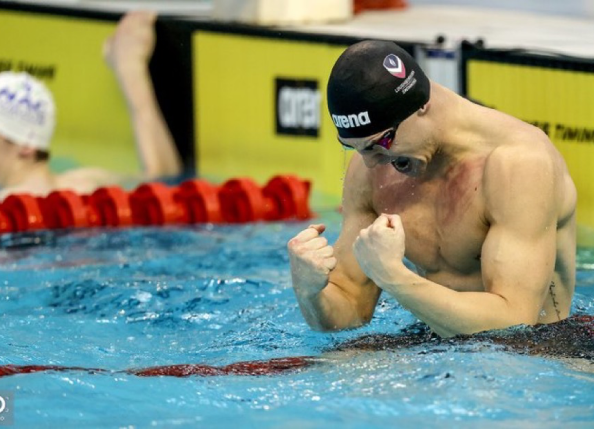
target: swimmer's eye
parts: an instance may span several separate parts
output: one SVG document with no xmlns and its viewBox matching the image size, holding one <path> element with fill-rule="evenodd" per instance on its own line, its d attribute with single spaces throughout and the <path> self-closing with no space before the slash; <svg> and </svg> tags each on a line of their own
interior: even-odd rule
<svg viewBox="0 0 594 429">
<path fill-rule="evenodd" d="M 353 150 L 355 149 L 351 146 L 345 144 L 339 141 L 343 148 L 343 149 L 348 150 Z"/>
<path fill-rule="evenodd" d="M 394 168 L 398 171 L 402 173 L 408 173 L 412 171 L 412 163 L 410 159 L 405 157 L 399 157 L 397 158 L 391 162 Z"/>
</svg>

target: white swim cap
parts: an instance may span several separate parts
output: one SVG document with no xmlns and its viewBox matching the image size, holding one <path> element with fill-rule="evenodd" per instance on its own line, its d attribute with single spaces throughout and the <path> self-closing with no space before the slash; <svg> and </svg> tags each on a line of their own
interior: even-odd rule
<svg viewBox="0 0 594 429">
<path fill-rule="evenodd" d="M 14 143 L 41 150 L 48 151 L 55 125 L 55 105 L 52 95 L 45 85 L 26 73 L 2 72 L 0 76 L 0 134 Z"/>
</svg>

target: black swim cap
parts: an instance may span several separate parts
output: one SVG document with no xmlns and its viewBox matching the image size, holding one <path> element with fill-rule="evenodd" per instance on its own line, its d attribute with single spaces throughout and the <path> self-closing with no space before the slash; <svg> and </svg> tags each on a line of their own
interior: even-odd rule
<svg viewBox="0 0 594 429">
<path fill-rule="evenodd" d="M 431 83 L 421 68 L 407 52 L 393 42 L 369 40 L 352 45 L 341 54 L 333 68 L 328 82 L 327 97 L 329 112 L 341 138 L 360 138 L 375 134 L 402 122 L 429 101 Z"/>
</svg>

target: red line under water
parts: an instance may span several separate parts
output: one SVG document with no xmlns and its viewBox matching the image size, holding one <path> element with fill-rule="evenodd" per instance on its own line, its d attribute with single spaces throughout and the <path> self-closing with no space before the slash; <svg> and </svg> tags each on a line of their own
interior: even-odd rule
<svg viewBox="0 0 594 429">
<path fill-rule="evenodd" d="M 308 356 L 274 358 L 266 361 L 243 361 L 224 366 L 214 366 L 199 364 L 182 364 L 115 371 L 106 369 L 49 365 L 0 365 L 0 377 L 41 372 L 53 372 L 80 371 L 90 373 L 123 373 L 143 377 L 167 376 L 176 377 L 234 375 L 248 376 L 271 375 L 280 374 L 308 367 L 320 361 L 320 357 Z M 554 357 L 581 357 L 591 361 L 593 357 L 592 341 L 594 337 L 594 315 L 575 315 L 562 321 L 548 325 L 537 325 L 526 331 L 519 331 L 512 334 L 487 336 L 482 339 L 497 344 L 503 345 L 509 350 L 521 353 L 536 354 Z M 417 346 L 428 342 L 429 338 L 425 333 L 392 336 L 386 335 L 368 335 L 346 344 L 338 349 L 377 350 L 396 349 Z M 464 336 L 453 339 L 460 343 L 473 340 L 473 336 Z M 436 345 L 434 337 L 429 343 Z"/>
<path fill-rule="evenodd" d="M 0 377 L 41 372 L 51 372 L 82 371 L 90 373 L 103 373 L 122 372 L 143 377 L 166 376 L 178 377 L 201 376 L 240 375 L 254 376 L 259 375 L 275 375 L 310 366 L 316 361 L 314 357 L 289 357 L 273 359 L 266 361 L 251 361 L 239 362 L 220 367 L 198 364 L 184 364 L 134 369 L 130 369 L 123 371 L 110 371 L 105 369 L 48 365 L 6 365 L 0 366 Z"/>
</svg>

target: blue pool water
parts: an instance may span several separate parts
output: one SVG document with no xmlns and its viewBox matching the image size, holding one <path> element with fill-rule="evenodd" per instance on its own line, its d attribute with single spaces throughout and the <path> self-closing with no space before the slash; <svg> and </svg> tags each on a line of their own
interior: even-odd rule
<svg viewBox="0 0 594 429">
<path fill-rule="evenodd" d="M 394 350 L 331 352 L 336 346 L 368 334 L 398 334 L 416 321 L 391 298 L 383 296 L 371 325 L 361 329 L 333 334 L 311 332 L 302 318 L 291 288 L 286 242 L 307 223 L 261 223 L 235 226 L 205 226 L 118 230 L 89 230 L 46 236 L 47 244 L 0 251 L 0 365 L 53 365 L 108 369 L 97 374 L 85 371 L 41 372 L 0 378 L 0 392 L 13 392 L 15 426 L 35 428 L 129 427 L 269 428 L 374 428 L 465 427 L 590 428 L 594 426 L 594 379 L 592 363 L 579 365 L 558 359 L 512 352 L 486 341 L 427 343 Z M 248 376 L 139 377 L 122 370 L 188 363 L 222 366 L 240 362 L 293 356 L 318 356 L 316 365 L 276 375 Z M 579 254 L 578 285 L 572 311 L 594 315 L 594 254 L 583 249 Z M 338 236 L 339 218 L 334 214 L 326 214 L 330 242 Z"/>
</svg>

